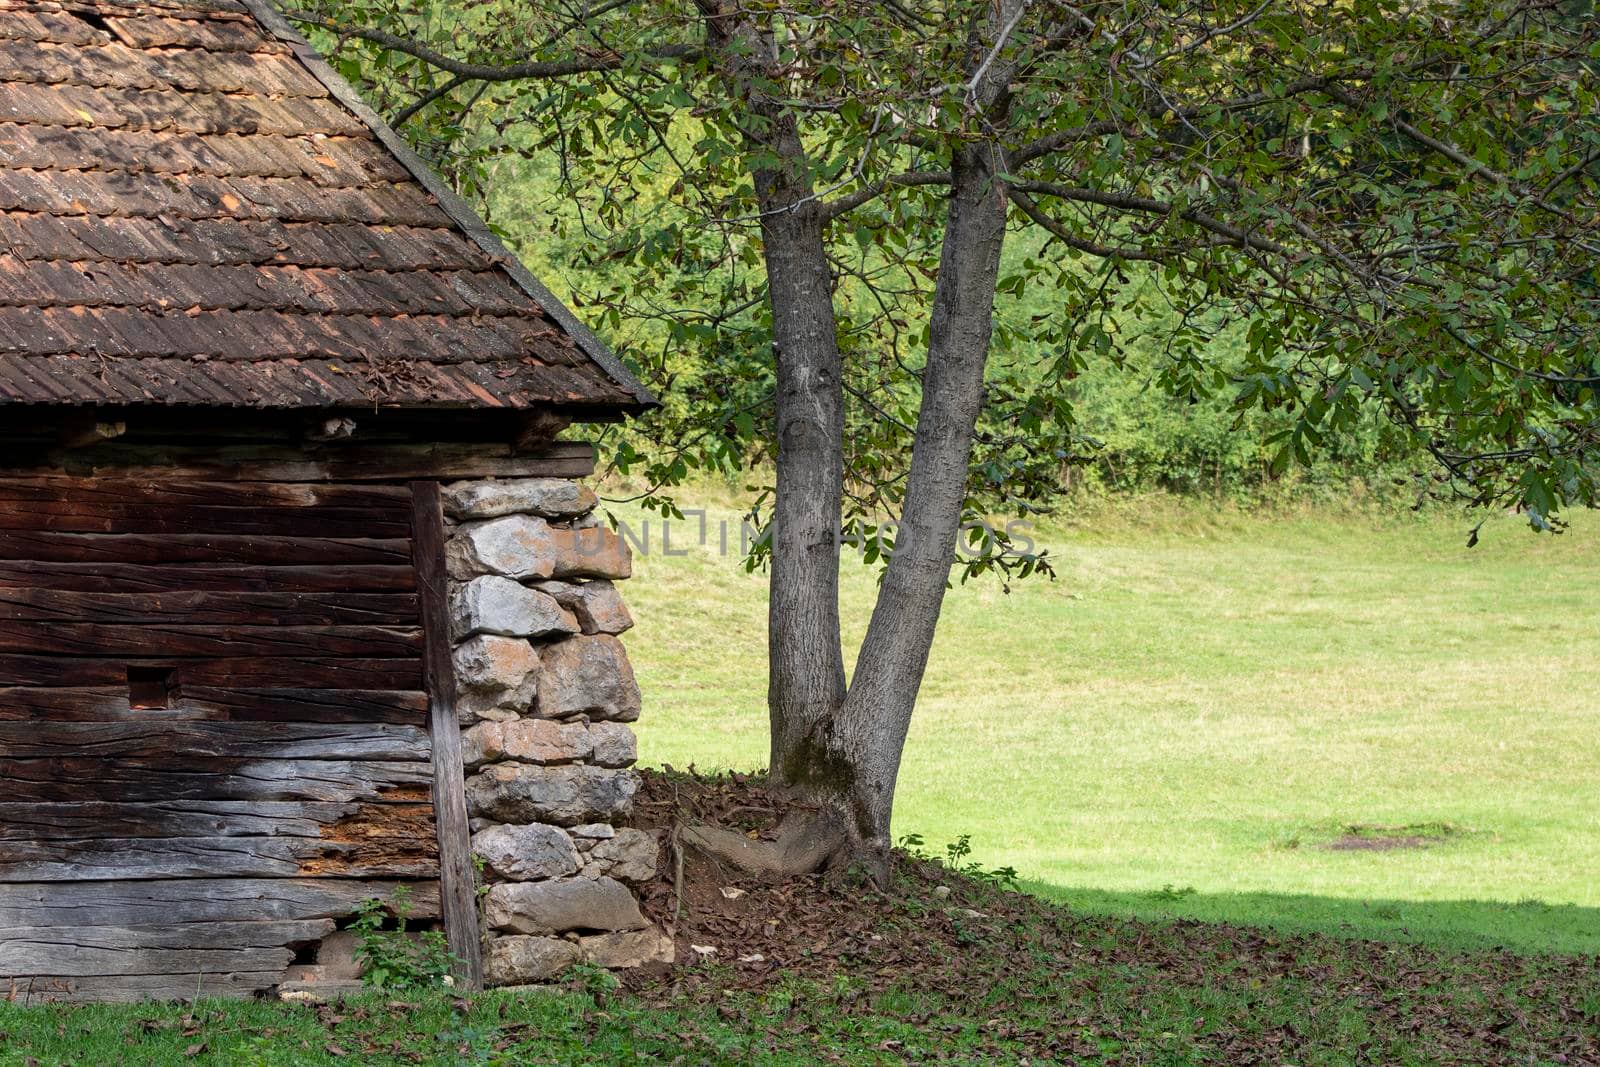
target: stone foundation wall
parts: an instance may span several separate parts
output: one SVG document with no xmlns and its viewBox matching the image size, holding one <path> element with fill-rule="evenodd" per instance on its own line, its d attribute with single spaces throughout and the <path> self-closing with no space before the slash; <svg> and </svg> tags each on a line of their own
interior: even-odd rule
<svg viewBox="0 0 1600 1067">
<path fill-rule="evenodd" d="M 672 958 L 671 940 L 644 920 L 628 884 L 654 877 L 661 843 L 643 831 L 613 825 L 629 814 L 638 783 L 633 723 L 640 713 L 640 693 L 619 637 L 634 623 L 613 582 L 629 577 L 632 559 L 625 543 L 591 514 L 597 497 L 579 483 L 557 479 L 459 483 L 445 488 L 444 501 L 451 528 L 446 550 L 460 720 L 473 848 L 487 890 L 483 897 L 486 981 L 491 986 L 542 982 L 579 960 L 617 968 Z"/>
</svg>

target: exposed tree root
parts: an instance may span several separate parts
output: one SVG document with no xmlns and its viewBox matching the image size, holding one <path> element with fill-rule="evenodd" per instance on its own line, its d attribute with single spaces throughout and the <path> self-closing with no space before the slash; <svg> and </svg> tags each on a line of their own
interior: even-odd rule
<svg viewBox="0 0 1600 1067">
<path fill-rule="evenodd" d="M 779 825 L 776 840 L 753 839 L 739 832 L 706 824 L 693 824 L 682 829 L 681 840 L 684 846 L 695 849 L 708 858 L 750 875 L 787 878 L 813 874 L 828 868 L 850 852 L 848 839 L 835 818 L 818 811 L 792 814 Z"/>
</svg>

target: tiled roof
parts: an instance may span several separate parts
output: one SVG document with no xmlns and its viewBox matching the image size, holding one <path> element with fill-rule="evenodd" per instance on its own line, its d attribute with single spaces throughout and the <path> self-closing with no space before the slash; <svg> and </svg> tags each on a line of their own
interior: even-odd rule
<svg viewBox="0 0 1600 1067">
<path fill-rule="evenodd" d="M 443 407 L 579 406 L 604 410 L 637 410 L 653 401 L 597 339 L 571 316 L 262 0 L 0 0 L 0 403 L 189 404 L 273 408 L 356 406 Z"/>
</svg>

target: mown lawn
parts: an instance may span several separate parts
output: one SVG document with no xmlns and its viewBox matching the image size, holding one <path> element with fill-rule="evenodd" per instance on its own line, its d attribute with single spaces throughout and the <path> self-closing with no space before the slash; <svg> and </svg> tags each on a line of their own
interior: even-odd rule
<svg viewBox="0 0 1600 1067">
<path fill-rule="evenodd" d="M 1056 562 L 1057 581 L 1021 584 L 1008 596 L 990 582 L 952 592 L 905 760 L 896 828 L 937 846 L 968 833 L 984 863 L 1015 866 L 1035 891 L 1093 911 L 1222 919 L 1477 946 L 1600 953 L 1600 622 L 1600 523 L 1584 516 L 1562 537 L 1534 536 L 1514 517 L 1491 522 L 1469 551 L 1466 520 L 1300 512 L 1256 516 L 1149 504 L 1039 533 Z M 627 640 L 646 695 L 640 747 L 648 763 L 751 770 L 765 764 L 764 578 L 737 567 L 738 519 L 714 508 L 706 548 L 694 519 L 675 525 L 668 556 L 657 519 L 626 591 L 640 624 Z M 858 640 L 870 609 L 874 573 L 856 566 L 846 571 L 847 648 Z M 1406 848 L 1328 847 L 1356 826 L 1355 837 L 1421 838 Z M 730 521 L 730 556 L 719 554 L 719 519 Z M 617 512 L 642 530 L 638 511 Z"/>
</svg>

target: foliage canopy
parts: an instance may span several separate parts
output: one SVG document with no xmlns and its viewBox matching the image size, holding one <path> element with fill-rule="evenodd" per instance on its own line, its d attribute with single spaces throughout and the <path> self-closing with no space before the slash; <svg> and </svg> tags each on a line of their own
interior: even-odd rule
<svg viewBox="0 0 1600 1067">
<path fill-rule="evenodd" d="M 992 42 L 973 31 L 989 1 L 758 0 L 740 7 L 767 30 L 726 47 L 758 58 L 731 77 L 714 37 L 717 6 L 693 0 L 450 4 L 413 0 L 320 0 L 308 18 L 341 28 L 341 55 L 393 119 L 477 194 L 497 167 L 552 154 L 573 210 L 559 220 L 614 334 L 658 323 L 630 355 L 671 400 L 650 431 L 658 447 L 619 455 L 668 486 L 696 467 L 735 469 L 773 456 L 771 329 L 755 181 L 776 116 L 798 120 L 808 181 L 825 213 L 848 398 L 847 517 L 863 523 L 900 505 L 939 258 L 952 145 L 997 143 L 1014 227 L 1033 231 L 1008 258 L 969 491 L 971 508 L 1019 507 L 1047 496 L 1088 448 L 1074 412 L 1072 382 L 1093 362 L 1120 366 L 1132 337 L 1145 338 L 1148 370 L 1170 396 L 1277 412 L 1273 469 L 1280 471 L 1358 428 L 1375 402 L 1443 463 L 1440 489 L 1527 507 L 1536 522 L 1595 491 L 1584 457 L 1595 441 L 1597 159 L 1596 24 L 1590 3 L 1511 0 L 1067 4 L 1045 0 L 1018 5 Z M 1008 70 L 1003 113 L 978 101 L 973 56 Z M 1158 345 L 1139 326 L 1155 301 L 1166 307 Z M 1223 362 L 1213 341 L 1221 332 L 1238 342 Z M 751 92 L 776 102 L 770 114 L 751 110 Z"/>
</svg>

